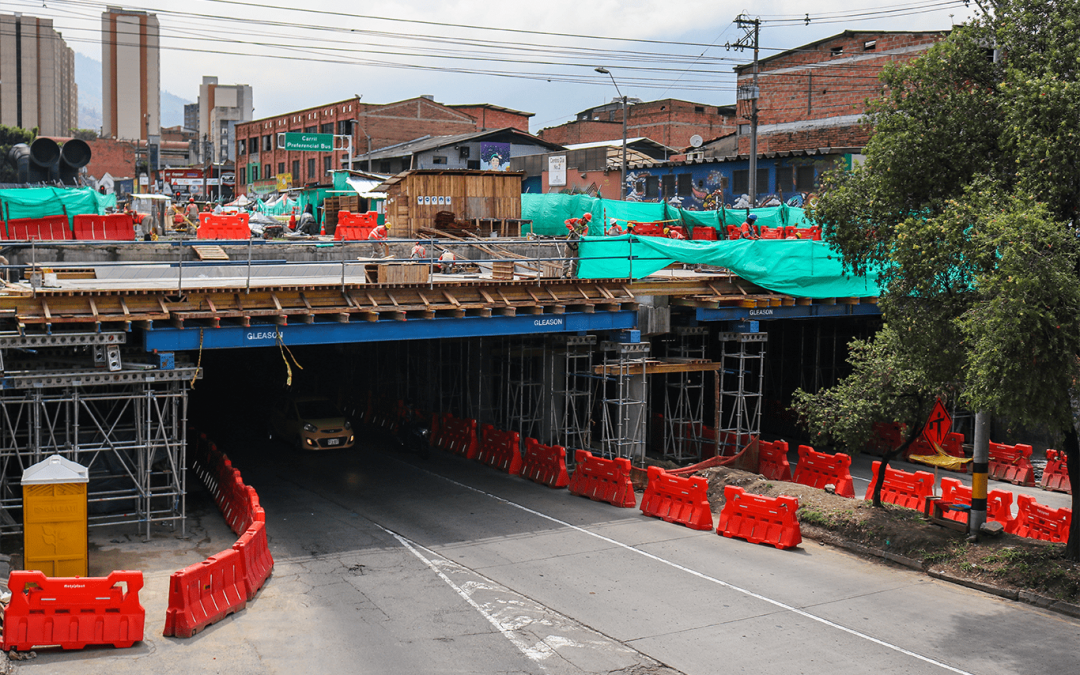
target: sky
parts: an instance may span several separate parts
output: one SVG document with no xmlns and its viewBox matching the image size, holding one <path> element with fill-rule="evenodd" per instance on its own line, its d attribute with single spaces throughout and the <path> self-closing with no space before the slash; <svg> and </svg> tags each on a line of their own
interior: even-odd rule
<svg viewBox="0 0 1080 675">
<path fill-rule="evenodd" d="M 532 132 L 571 120 L 578 111 L 613 100 L 619 93 L 644 100 L 675 98 L 719 106 L 735 103 L 734 66 L 752 61 L 752 51 L 731 48 L 747 33 L 734 22 L 737 16 L 760 19 L 759 45 L 761 58 L 848 30 L 945 30 L 974 16 L 978 9 L 959 0 L 820 0 L 813 3 L 778 0 L 756 4 L 752 13 L 745 6 L 710 0 L 541 0 L 537 2 L 474 0 L 356 2 L 352 1 L 307 0 L 292 9 L 285 0 L 131 0 L 122 7 L 157 13 L 161 28 L 161 88 L 195 102 L 203 75 L 217 76 L 220 83 L 252 85 L 256 120 L 361 95 L 364 102 L 387 103 L 426 94 L 446 104 L 488 103 L 533 113 Z M 72 49 L 101 60 L 100 14 L 118 0 L 0 0 L 0 12 L 51 18 Z M 597 67 L 607 68 L 611 75 L 594 72 Z"/>
</svg>

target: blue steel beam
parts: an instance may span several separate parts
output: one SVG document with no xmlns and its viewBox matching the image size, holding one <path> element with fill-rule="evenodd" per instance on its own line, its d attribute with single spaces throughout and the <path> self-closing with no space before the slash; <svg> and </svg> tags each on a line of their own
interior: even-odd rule
<svg viewBox="0 0 1080 675">
<path fill-rule="evenodd" d="M 547 314 L 543 315 L 478 317 L 418 319 L 404 321 L 388 320 L 373 322 L 362 321 L 345 323 L 331 322 L 302 323 L 280 326 L 269 324 L 248 327 L 232 326 L 178 329 L 174 327 L 153 328 L 143 331 L 143 345 L 146 351 L 174 351 L 275 346 L 279 340 L 290 346 L 489 336 L 518 335 L 630 329 L 635 327 L 637 318 L 636 311 L 599 312 L 593 313 L 571 312 L 559 315 Z"/>
<path fill-rule="evenodd" d="M 881 315 L 877 304 L 861 303 L 859 304 L 839 304 L 829 305 L 821 304 L 753 309 L 729 307 L 715 309 L 697 308 L 696 317 L 699 322 L 745 320 L 764 321 L 780 319 L 830 317 L 871 316 Z"/>
</svg>

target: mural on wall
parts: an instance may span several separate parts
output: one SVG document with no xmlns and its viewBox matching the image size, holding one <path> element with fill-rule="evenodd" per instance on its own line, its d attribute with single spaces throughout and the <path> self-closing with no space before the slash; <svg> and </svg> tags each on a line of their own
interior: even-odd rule
<svg viewBox="0 0 1080 675">
<path fill-rule="evenodd" d="M 799 166 L 814 166 L 816 176 L 833 166 L 834 160 L 811 159 L 806 158 L 760 163 L 760 169 L 769 169 L 770 183 L 760 187 L 757 200 L 752 201 L 748 194 L 735 194 L 729 189 L 735 170 L 746 171 L 746 165 L 729 164 L 709 167 L 700 165 L 646 169 L 628 172 L 626 180 L 624 197 L 627 201 L 648 202 L 660 202 L 664 176 L 691 175 L 689 193 L 670 195 L 667 200 L 668 204 L 690 211 L 717 210 L 723 206 L 736 209 L 775 206 L 785 203 L 791 206 L 802 206 L 812 201 L 814 194 L 794 191 L 794 185 L 775 185 L 777 167 L 790 168 L 792 178 Z"/>
<path fill-rule="evenodd" d="M 480 165 L 482 170 L 503 171 L 507 171 L 509 167 L 511 154 L 511 148 L 510 143 L 480 142 Z"/>
</svg>

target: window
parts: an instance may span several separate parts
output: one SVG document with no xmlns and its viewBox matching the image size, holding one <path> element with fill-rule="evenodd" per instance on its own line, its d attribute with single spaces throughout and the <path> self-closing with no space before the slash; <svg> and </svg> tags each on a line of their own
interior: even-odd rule
<svg viewBox="0 0 1080 675">
<path fill-rule="evenodd" d="M 329 122 L 320 125 L 320 133 L 327 134 L 334 134 L 334 122 Z"/>
<path fill-rule="evenodd" d="M 794 173 L 792 167 L 776 167 L 776 190 L 782 193 L 794 191 Z"/>
<path fill-rule="evenodd" d="M 732 187 L 733 194 L 737 196 L 748 193 L 749 189 L 749 170 L 737 170 L 733 172 Z"/>
<path fill-rule="evenodd" d="M 653 176 L 647 176 L 645 180 L 645 198 L 648 200 L 654 200 L 659 198 L 659 177 Z"/>
<path fill-rule="evenodd" d="M 284 174 L 285 172 L 285 162 L 279 162 L 278 165 L 278 174 Z"/>
<path fill-rule="evenodd" d="M 796 190 L 803 192 L 812 192 L 815 187 L 815 174 L 813 166 L 796 167 Z"/>
<path fill-rule="evenodd" d="M 692 196 L 693 181 L 692 174 L 687 173 L 677 175 L 677 195 L 680 197 L 688 197 Z"/>
<path fill-rule="evenodd" d="M 299 180 L 300 176 L 300 160 L 292 160 L 291 171 L 293 180 Z"/>
<path fill-rule="evenodd" d="M 246 140 L 240 140 L 237 144 L 237 154 L 242 155 L 246 154 L 247 142 Z"/>
<path fill-rule="evenodd" d="M 759 168 L 757 171 L 756 183 L 755 188 L 758 194 L 766 193 L 770 192 L 769 187 L 769 168 Z"/>
<path fill-rule="evenodd" d="M 327 155 L 323 157 L 324 170 L 324 174 L 329 175 L 331 171 L 332 167 L 332 159 L 333 159 L 331 155 Z"/>
<path fill-rule="evenodd" d="M 255 136 L 248 139 L 250 153 L 254 154 L 258 152 L 258 147 L 259 137 Z"/>
<path fill-rule="evenodd" d="M 264 165 L 264 179 L 269 179 L 272 175 L 272 165 L 268 163 Z"/>
<path fill-rule="evenodd" d="M 352 131 L 352 120 L 339 120 L 337 123 L 337 131 L 338 135 L 350 135 Z"/>
<path fill-rule="evenodd" d="M 669 174 L 661 177 L 662 198 L 666 201 L 675 195 L 675 176 Z"/>
<path fill-rule="evenodd" d="M 447 156 L 436 155 L 432 157 L 432 163 L 438 165 L 445 165 L 448 163 Z"/>
<path fill-rule="evenodd" d="M 864 51 L 872 51 L 876 49 L 876 40 L 871 40 L 864 42 L 863 47 Z"/>
<path fill-rule="evenodd" d="M 843 55 L 843 47 L 841 46 L 839 47 L 835 47 L 831 48 L 831 56 L 836 57 Z"/>
<path fill-rule="evenodd" d="M 480 160 L 467 160 L 467 169 L 472 170 L 478 170 L 481 168 L 480 164 Z"/>
<path fill-rule="evenodd" d="M 379 165 L 379 172 L 385 174 L 391 174 L 391 164 L 390 160 L 380 160 Z"/>
<path fill-rule="evenodd" d="M 262 137 L 263 139 L 263 151 L 268 152 L 272 150 L 272 138 L 270 135 L 266 135 Z"/>
<path fill-rule="evenodd" d="M 259 169 L 258 165 L 250 165 L 249 168 L 250 179 L 249 182 L 254 182 L 259 180 Z"/>
<path fill-rule="evenodd" d="M 316 170 L 316 161 L 313 157 L 307 160 L 307 175 L 309 180 L 313 180 L 317 179 Z"/>
<path fill-rule="evenodd" d="M 706 111 L 705 110 L 704 106 L 695 106 L 695 112 L 698 113 L 703 113 Z"/>
<path fill-rule="evenodd" d="M 316 133 L 317 131 L 317 126 L 312 125 L 314 126 L 308 126 L 303 129 L 303 133 Z"/>
</svg>

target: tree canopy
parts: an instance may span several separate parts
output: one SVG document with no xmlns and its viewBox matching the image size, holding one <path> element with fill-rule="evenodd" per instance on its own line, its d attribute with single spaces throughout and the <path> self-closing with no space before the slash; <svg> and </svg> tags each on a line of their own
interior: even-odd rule
<svg viewBox="0 0 1080 675">
<path fill-rule="evenodd" d="M 14 183 L 18 180 L 15 166 L 8 159 L 8 154 L 12 146 L 22 143 L 31 143 L 36 135 L 36 130 L 28 130 L 18 127 L 0 125 L 0 183 Z"/>
</svg>

